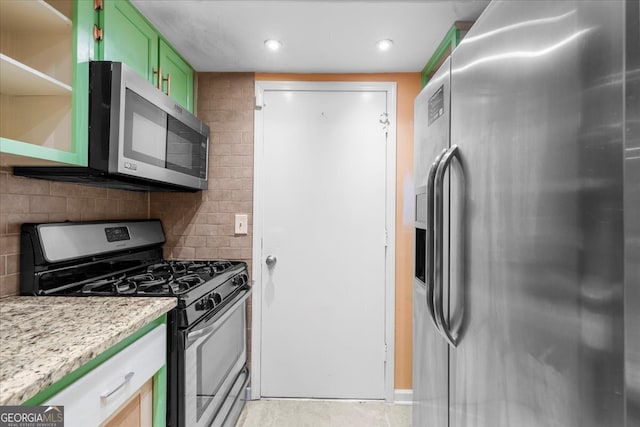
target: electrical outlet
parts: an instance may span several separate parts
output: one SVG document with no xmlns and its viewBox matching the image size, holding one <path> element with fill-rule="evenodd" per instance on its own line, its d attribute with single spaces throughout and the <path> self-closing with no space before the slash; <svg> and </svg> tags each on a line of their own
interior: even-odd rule
<svg viewBox="0 0 640 427">
<path fill-rule="evenodd" d="M 246 214 L 236 214 L 235 217 L 235 234 L 238 235 L 247 235 L 248 231 L 248 215 Z"/>
</svg>

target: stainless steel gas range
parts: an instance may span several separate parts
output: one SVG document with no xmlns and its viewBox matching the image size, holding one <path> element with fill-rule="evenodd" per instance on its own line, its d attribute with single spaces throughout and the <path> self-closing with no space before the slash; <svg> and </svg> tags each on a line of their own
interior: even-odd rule
<svg viewBox="0 0 640 427">
<path fill-rule="evenodd" d="M 172 427 L 233 426 L 244 404 L 244 392 L 249 379 L 246 344 L 246 300 L 251 292 L 246 264 L 239 261 L 204 261 L 162 260 L 162 248 L 165 238 L 160 220 L 75 222 L 41 224 L 23 224 L 21 232 L 21 291 L 23 295 L 64 296 L 173 296 L 177 298 L 177 307 L 168 317 L 167 398 L 167 425 Z"/>
</svg>

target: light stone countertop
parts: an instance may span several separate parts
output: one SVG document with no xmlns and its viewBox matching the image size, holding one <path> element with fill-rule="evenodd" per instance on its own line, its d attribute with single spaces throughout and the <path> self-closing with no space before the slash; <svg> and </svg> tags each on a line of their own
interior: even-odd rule
<svg viewBox="0 0 640 427">
<path fill-rule="evenodd" d="M 0 405 L 18 405 L 35 395 L 176 306 L 176 298 L 114 297 L 54 297 L 17 296 L 0 299 Z"/>
</svg>

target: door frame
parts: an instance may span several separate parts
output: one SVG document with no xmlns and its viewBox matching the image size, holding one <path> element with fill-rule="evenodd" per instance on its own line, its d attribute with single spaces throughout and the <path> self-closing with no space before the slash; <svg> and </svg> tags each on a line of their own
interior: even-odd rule
<svg viewBox="0 0 640 427">
<path fill-rule="evenodd" d="M 253 218 L 252 282 L 253 286 L 251 309 L 251 376 L 250 399 L 261 399 L 261 347 L 262 325 L 262 279 L 261 275 L 264 201 L 263 200 L 264 140 L 263 94 L 267 91 L 373 91 L 386 92 L 389 121 L 387 132 L 386 159 L 386 227 L 387 237 L 385 255 L 385 346 L 386 359 L 384 377 L 384 393 L 386 402 L 394 402 L 395 374 L 395 254 L 396 238 L 395 234 L 396 218 L 396 162 L 397 82 L 329 82 L 307 81 L 255 81 L 254 146 Z"/>
</svg>

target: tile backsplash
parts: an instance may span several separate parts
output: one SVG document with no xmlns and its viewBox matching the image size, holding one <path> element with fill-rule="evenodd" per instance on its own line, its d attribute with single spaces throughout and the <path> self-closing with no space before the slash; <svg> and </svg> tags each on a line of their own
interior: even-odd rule
<svg viewBox="0 0 640 427">
<path fill-rule="evenodd" d="M 0 297 L 19 294 L 19 282 L 20 224 L 27 222 L 53 222 L 84 220 L 144 219 L 149 217 L 149 194 L 142 192 L 132 192 L 27 178 L 14 177 L 9 168 L 1 168 L 0 173 Z"/>
<path fill-rule="evenodd" d="M 244 260 L 250 265 L 252 255 L 253 163 L 254 73 L 197 73 L 198 89 L 197 114 L 210 128 L 209 169 L 208 190 L 196 193 L 150 193 L 150 217 L 161 219 L 167 236 L 164 256 L 168 258 L 185 259 L 229 259 Z M 249 224 L 247 235 L 234 235 L 235 214 L 248 214 Z"/>
</svg>

